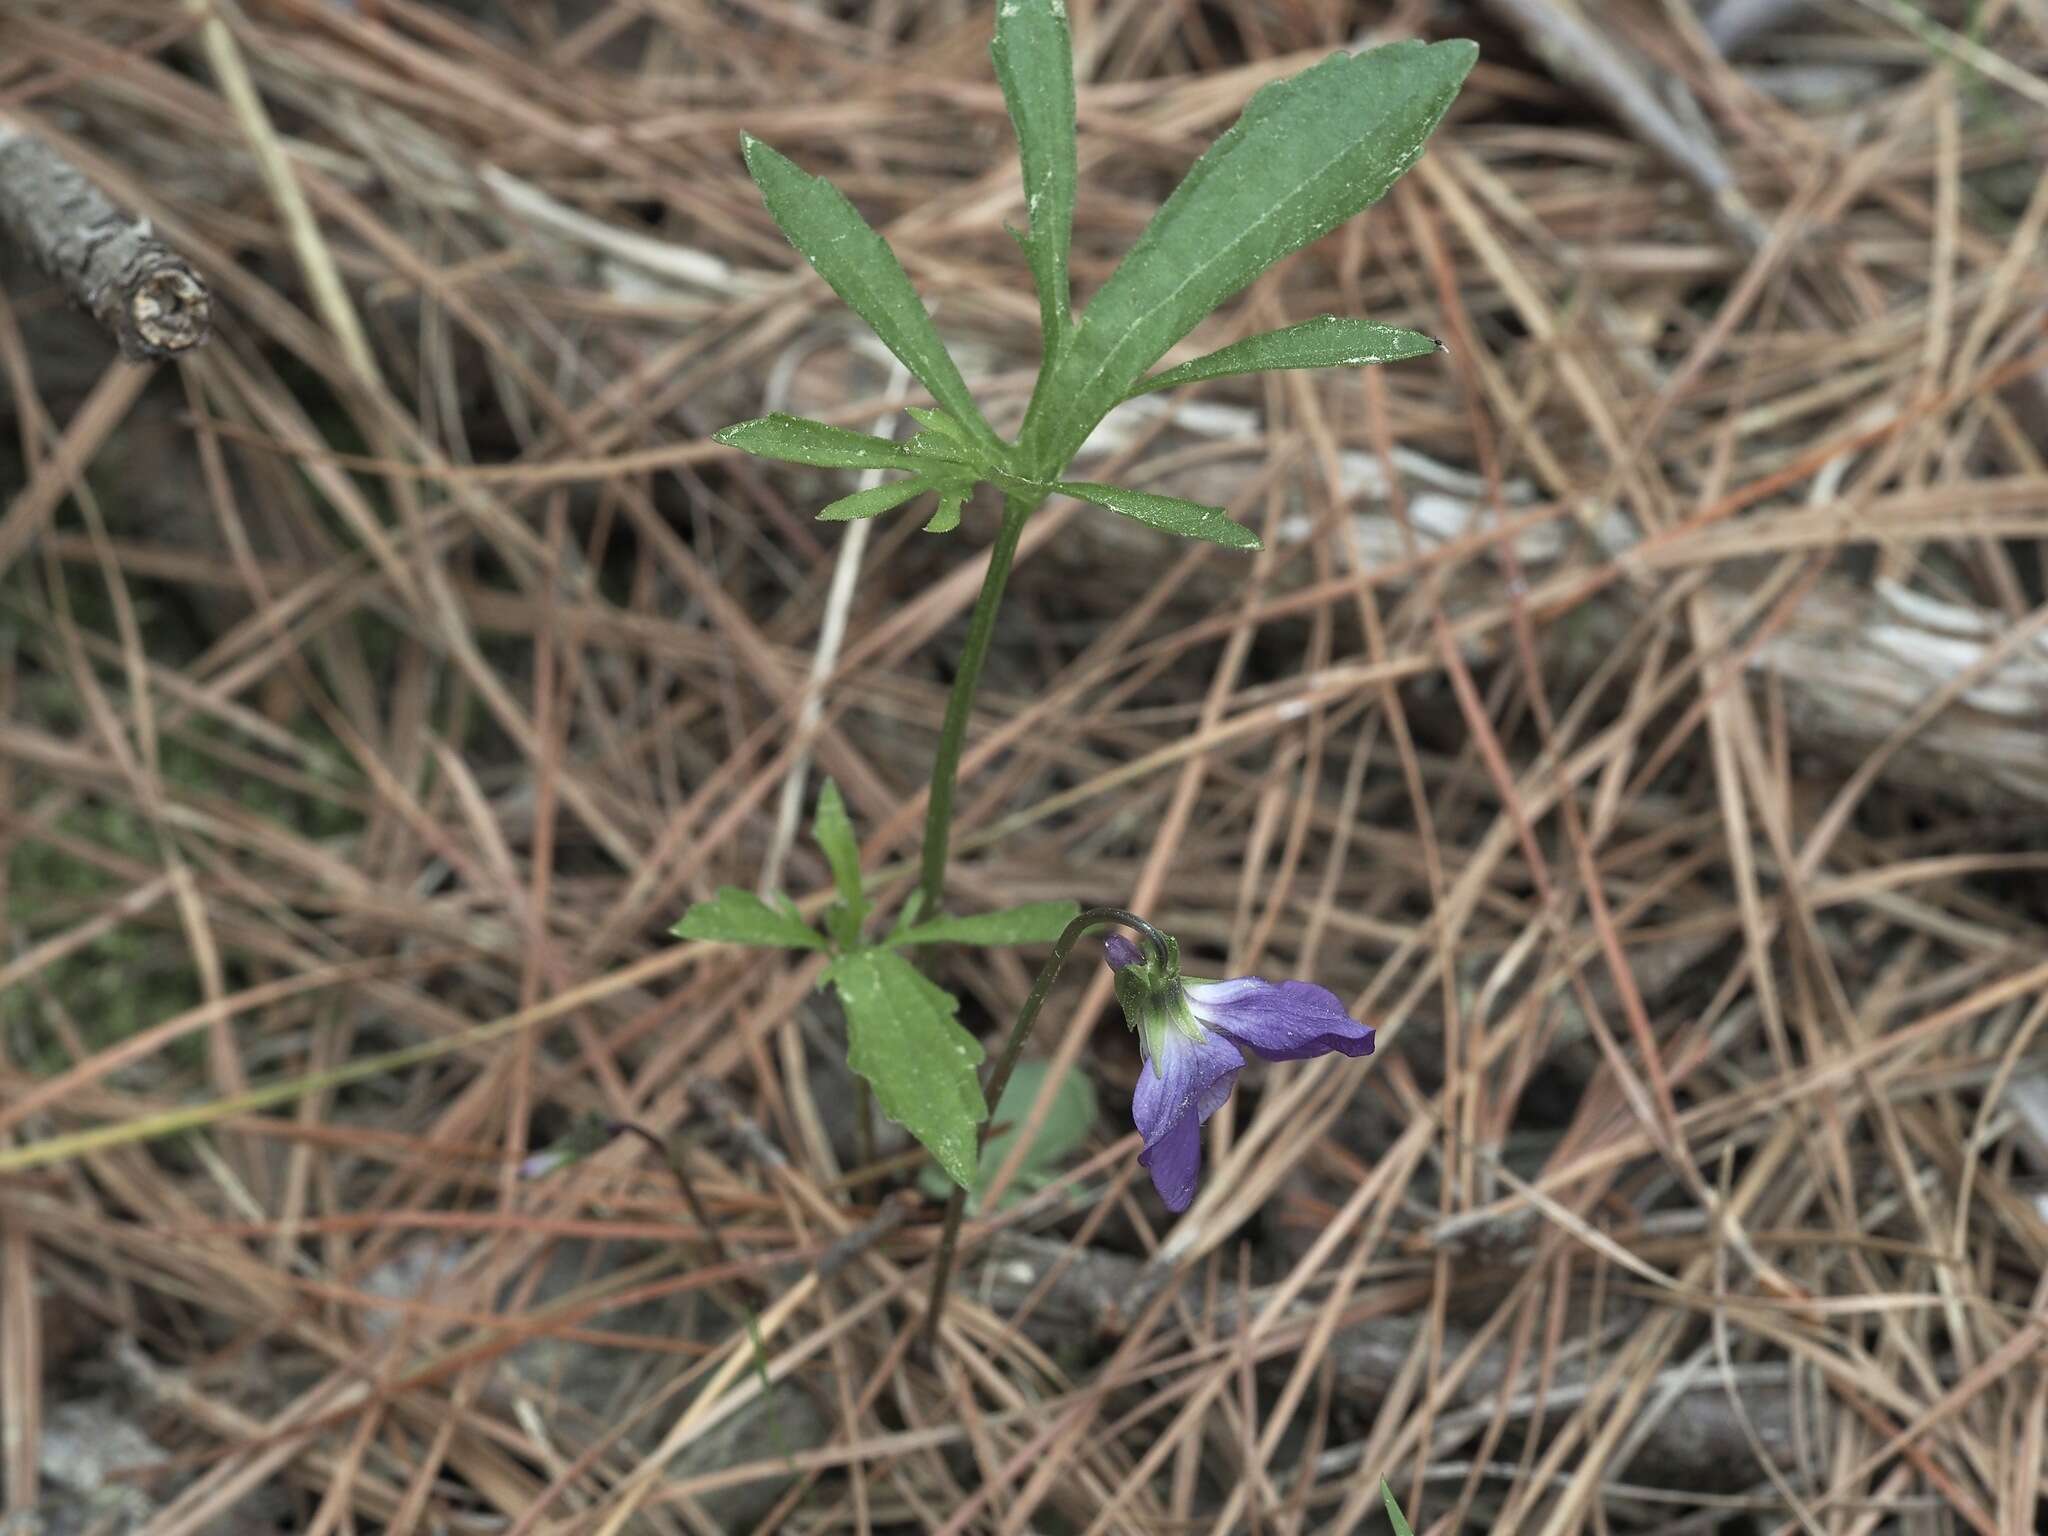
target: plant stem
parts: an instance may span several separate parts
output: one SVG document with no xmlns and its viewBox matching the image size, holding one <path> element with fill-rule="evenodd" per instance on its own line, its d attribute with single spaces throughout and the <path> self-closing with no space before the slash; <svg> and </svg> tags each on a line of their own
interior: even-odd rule
<svg viewBox="0 0 2048 1536">
<path fill-rule="evenodd" d="M 921 895 L 923 917 L 937 917 L 942 909 L 956 780 L 974 699 L 992 636 L 993 625 L 1025 522 L 1041 502 L 1016 495 L 1006 495 L 1002 521 L 970 620 L 968 635 L 949 699 L 931 776 L 922 852 Z"/>
<path fill-rule="evenodd" d="M 1166 938 L 1142 918 L 1120 908 L 1100 907 L 1083 911 L 1067 925 L 1053 947 L 1017 1017 L 985 1090 L 990 1116 L 981 1123 L 977 1138 L 976 1171 L 993 1127 L 994 1116 L 1048 993 L 1074 944 L 1091 928 L 1115 923 L 1138 931 L 1161 958 L 1169 954 Z M 968 1190 L 956 1185 L 948 1200 L 924 1328 L 924 1342 L 928 1350 L 936 1343 Z"/>
<path fill-rule="evenodd" d="M 679 1147 L 674 1146 L 650 1130 L 634 1122 L 620 1121 L 609 1126 L 612 1135 L 631 1135 L 645 1142 L 663 1159 L 680 1191 L 693 1219 L 706 1238 L 721 1264 L 732 1266 L 733 1258 L 720 1230 L 710 1221 L 708 1213 L 700 1198 Z"/>
<path fill-rule="evenodd" d="M 873 1094 L 867 1079 L 856 1077 L 855 1134 L 855 1163 L 862 1169 L 870 1167 L 876 1161 L 875 1132 L 873 1117 Z"/>
</svg>

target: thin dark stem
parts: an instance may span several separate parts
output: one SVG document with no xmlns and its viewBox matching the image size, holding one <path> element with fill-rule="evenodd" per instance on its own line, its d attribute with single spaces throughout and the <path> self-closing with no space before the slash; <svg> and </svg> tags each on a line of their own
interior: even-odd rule
<svg viewBox="0 0 2048 1536">
<path fill-rule="evenodd" d="M 735 1271 L 738 1295 L 728 1296 L 723 1284 L 710 1287 L 713 1300 L 738 1315 L 755 1345 L 757 1369 L 761 1361 L 757 1313 L 749 1295 L 759 1293 L 760 1281 L 739 1272 L 732 1253 L 720 1231 L 711 1222 L 686 1165 L 680 1143 L 665 1140 L 646 1127 L 630 1121 L 615 1121 L 608 1126 L 612 1136 L 629 1135 L 642 1141 L 658 1153 L 670 1171 L 694 1222 L 705 1235 L 721 1267 Z"/>
<path fill-rule="evenodd" d="M 856 1100 L 854 1130 L 856 1165 L 866 1169 L 876 1161 L 875 1133 L 873 1119 L 873 1097 L 871 1088 L 866 1078 L 856 1078 Z"/>
<path fill-rule="evenodd" d="M 1170 954 L 1166 938 L 1142 918 L 1122 909 L 1099 907 L 1085 910 L 1069 923 L 1055 943 L 1015 1021 L 986 1087 L 989 1115 L 978 1132 L 976 1166 L 991 1134 L 994 1116 L 1046 998 L 1074 944 L 1091 928 L 1115 923 L 1138 931 L 1161 960 Z M 968 1191 L 956 1185 L 948 1201 L 935 1266 L 923 1337 L 928 1350 L 936 1343 Z"/>
<path fill-rule="evenodd" d="M 649 1129 L 632 1122 L 614 1122 L 611 1129 L 613 1135 L 632 1135 L 642 1140 L 659 1154 L 670 1170 L 693 1220 L 704 1234 L 722 1265 L 732 1266 L 733 1260 L 721 1233 L 710 1221 L 680 1152 Z"/>
<path fill-rule="evenodd" d="M 995 618 L 1025 523 L 1040 502 L 1011 494 L 1005 498 L 1003 518 L 970 620 L 967 638 L 949 699 L 931 775 L 922 852 L 920 890 L 923 914 L 935 918 L 942 910 L 956 780 L 975 695 L 991 640 Z"/>
</svg>

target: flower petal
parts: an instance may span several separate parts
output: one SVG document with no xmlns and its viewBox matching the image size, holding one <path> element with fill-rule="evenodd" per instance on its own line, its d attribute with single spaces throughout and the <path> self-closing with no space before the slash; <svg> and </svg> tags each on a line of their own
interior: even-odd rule
<svg viewBox="0 0 2048 1536">
<path fill-rule="evenodd" d="M 1373 1053 L 1375 1030 L 1351 1019 L 1337 996 L 1325 988 L 1303 981 L 1269 982 L 1255 976 L 1216 982 L 1187 982 L 1183 990 L 1189 1009 L 1204 1026 L 1270 1061 L 1303 1060 L 1333 1051 L 1355 1057 Z"/>
<path fill-rule="evenodd" d="M 1242 1055 L 1239 1056 L 1239 1066 L 1213 1080 L 1202 1095 L 1198 1107 L 1198 1121 L 1204 1124 L 1223 1104 L 1229 1097 L 1242 1064 Z"/>
<path fill-rule="evenodd" d="M 1202 1153 L 1200 1124 L 1194 1116 L 1187 1116 L 1180 1120 L 1162 1140 L 1147 1147 L 1140 1155 L 1140 1163 L 1148 1168 L 1159 1195 L 1169 1211 L 1180 1212 L 1190 1205 L 1199 1182 Z"/>
<path fill-rule="evenodd" d="M 1160 1045 L 1141 1071 L 1133 1101 L 1133 1116 L 1149 1148 L 1183 1118 L 1205 1121 L 1226 1098 L 1245 1061 L 1237 1048 L 1225 1039 L 1210 1037 L 1198 1039 L 1171 1027 L 1162 1032 Z"/>
<path fill-rule="evenodd" d="M 1191 1201 L 1199 1176 L 1201 1160 L 1200 1125 L 1225 1102 L 1245 1061 L 1237 1048 L 1225 1039 L 1205 1036 L 1197 1038 L 1170 1026 L 1161 1032 L 1159 1045 L 1141 1071 L 1133 1101 L 1133 1116 L 1146 1144 L 1139 1161 L 1152 1170 L 1154 1182 L 1169 1209 L 1179 1212 Z"/>
<path fill-rule="evenodd" d="M 1121 970 L 1131 965 L 1141 963 L 1142 955 L 1138 945 L 1123 936 L 1113 934 L 1104 938 L 1104 958 L 1113 970 Z"/>
<path fill-rule="evenodd" d="M 576 1160 L 576 1154 L 572 1150 L 562 1147 L 552 1147 L 527 1157 L 520 1166 L 518 1172 L 520 1178 L 530 1180 L 546 1177 Z"/>
</svg>

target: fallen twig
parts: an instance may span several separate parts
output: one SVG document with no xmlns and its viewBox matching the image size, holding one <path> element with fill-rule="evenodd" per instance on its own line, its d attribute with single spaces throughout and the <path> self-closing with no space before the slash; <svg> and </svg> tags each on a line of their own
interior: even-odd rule
<svg viewBox="0 0 2048 1536">
<path fill-rule="evenodd" d="M 72 299 L 114 335 L 125 357 L 138 361 L 176 356 L 205 342 L 210 330 L 211 300 L 208 288 L 186 260 L 155 237 L 147 221 L 127 215 L 43 140 L 0 123 L 0 223 L 41 270 L 63 286 Z"/>
</svg>

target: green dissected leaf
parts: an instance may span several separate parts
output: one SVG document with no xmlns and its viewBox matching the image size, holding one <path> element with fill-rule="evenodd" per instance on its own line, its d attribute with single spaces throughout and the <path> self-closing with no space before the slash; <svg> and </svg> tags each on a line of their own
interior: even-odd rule
<svg viewBox="0 0 2048 1536">
<path fill-rule="evenodd" d="M 1050 489 L 1104 507 L 1145 524 L 1185 537 L 1208 541 L 1239 550 L 1255 551 L 1262 547 L 1256 534 L 1231 520 L 1222 508 L 1115 486 L 1072 482 L 1056 482 Z"/>
<path fill-rule="evenodd" d="M 842 299 L 859 314 L 937 402 L 965 424 L 987 445 L 996 443 L 902 265 L 882 237 L 874 231 L 842 193 L 821 178 L 811 176 L 762 141 L 743 134 L 742 154 L 772 216 L 790 241 Z"/>
<path fill-rule="evenodd" d="M 906 405 L 905 411 L 927 430 L 911 441 L 925 445 L 920 451 L 937 456 L 947 456 L 943 451 L 950 447 L 954 461 L 975 466 L 981 465 L 987 458 L 983 445 L 976 442 L 971 431 L 943 410 Z"/>
<path fill-rule="evenodd" d="M 1413 1536 L 1412 1530 L 1403 1514 L 1387 1481 L 1382 1477 L 1381 1490 L 1384 1502 L 1396 1536 Z"/>
<path fill-rule="evenodd" d="M 693 905 L 671 931 L 676 937 L 762 947 L 826 949 L 827 940 L 794 914 L 778 910 L 750 892 L 725 886 L 711 900 Z"/>
<path fill-rule="evenodd" d="M 831 924 L 842 945 L 854 945 L 869 909 L 863 890 L 858 842 L 836 783 L 828 778 L 822 784 L 813 829 L 814 839 L 830 865 L 841 900 Z"/>
<path fill-rule="evenodd" d="M 931 533 L 946 533 L 958 528 L 967 492 L 963 490 L 942 494 L 937 508 L 932 517 L 925 525 L 923 531 Z"/>
<path fill-rule="evenodd" d="M 944 917 L 890 934 L 889 944 L 921 944 L 945 942 L 990 946 L 1020 944 L 1053 943 L 1079 913 L 1079 906 L 1070 899 L 1022 904 L 1008 909 L 966 917 Z"/>
<path fill-rule="evenodd" d="M 1360 319 L 1326 315 L 1289 327 L 1253 336 L 1146 379 L 1127 392 L 1126 398 L 1197 381 L 1268 370 L 1353 366 L 1406 360 L 1440 351 L 1441 343 L 1422 333 L 1372 323 Z"/>
<path fill-rule="evenodd" d="M 1097 1117 L 1096 1095 L 1091 1079 L 1083 1072 L 1069 1071 L 1060 1080 L 1043 1126 L 1027 1148 L 1015 1179 L 1009 1185 L 1002 1205 L 1024 1197 L 1042 1185 L 1061 1163 L 1084 1143 Z M 997 1124 L 1009 1127 L 992 1135 L 979 1160 L 973 1192 L 977 1199 L 1007 1158 L 1040 1093 L 1051 1067 L 1045 1062 L 1028 1060 L 1018 1063 L 993 1118 Z M 942 1177 L 932 1168 L 920 1182 L 936 1198 L 946 1194 Z"/>
<path fill-rule="evenodd" d="M 1075 100 L 1071 42 L 1063 0 L 1000 0 L 991 54 L 1018 141 L 1028 217 L 1028 230 L 1017 237 L 1031 269 L 1040 304 L 1046 358 L 1058 353 L 1069 326 L 1068 258 L 1076 193 Z"/>
<path fill-rule="evenodd" d="M 1256 93 L 1237 121 L 1190 170 L 1092 301 L 1034 400 L 1024 439 L 1041 462 L 1071 454 L 1094 423 L 1172 346 L 1204 317 L 1281 258 L 1313 241 L 1374 201 L 1415 161 L 1476 59 L 1477 48 L 1465 40 L 1427 44 L 1409 40 L 1354 56 L 1338 55 Z"/>
<path fill-rule="evenodd" d="M 922 976 L 904 957 L 887 950 L 867 949 L 840 956 L 824 973 L 835 988 L 849 1020 L 849 1067 L 869 1082 L 884 1113 L 915 1136 L 959 1185 L 967 1186 L 974 1172 L 976 1129 L 987 1114 L 977 1072 L 984 1050 L 956 1020 L 957 1000 Z"/>
<path fill-rule="evenodd" d="M 906 446 L 864 433 L 799 417 L 779 413 L 729 426 L 714 435 L 714 441 L 765 458 L 823 467 L 866 469 L 918 469 L 919 461 Z"/>
<path fill-rule="evenodd" d="M 922 476 L 914 475 L 908 479 L 889 482 L 851 493 L 828 504 L 816 516 L 823 521 L 857 521 L 880 515 L 933 488 L 935 482 Z"/>
<path fill-rule="evenodd" d="M 971 481 L 981 466 L 967 456 L 960 447 L 951 440 L 934 432 L 920 432 L 910 438 L 905 447 L 925 462 L 925 468 L 935 475 Z"/>
<path fill-rule="evenodd" d="M 904 445 L 907 451 L 921 459 L 972 473 L 975 464 L 952 439 L 933 432 L 921 432 L 912 436 Z"/>
</svg>

